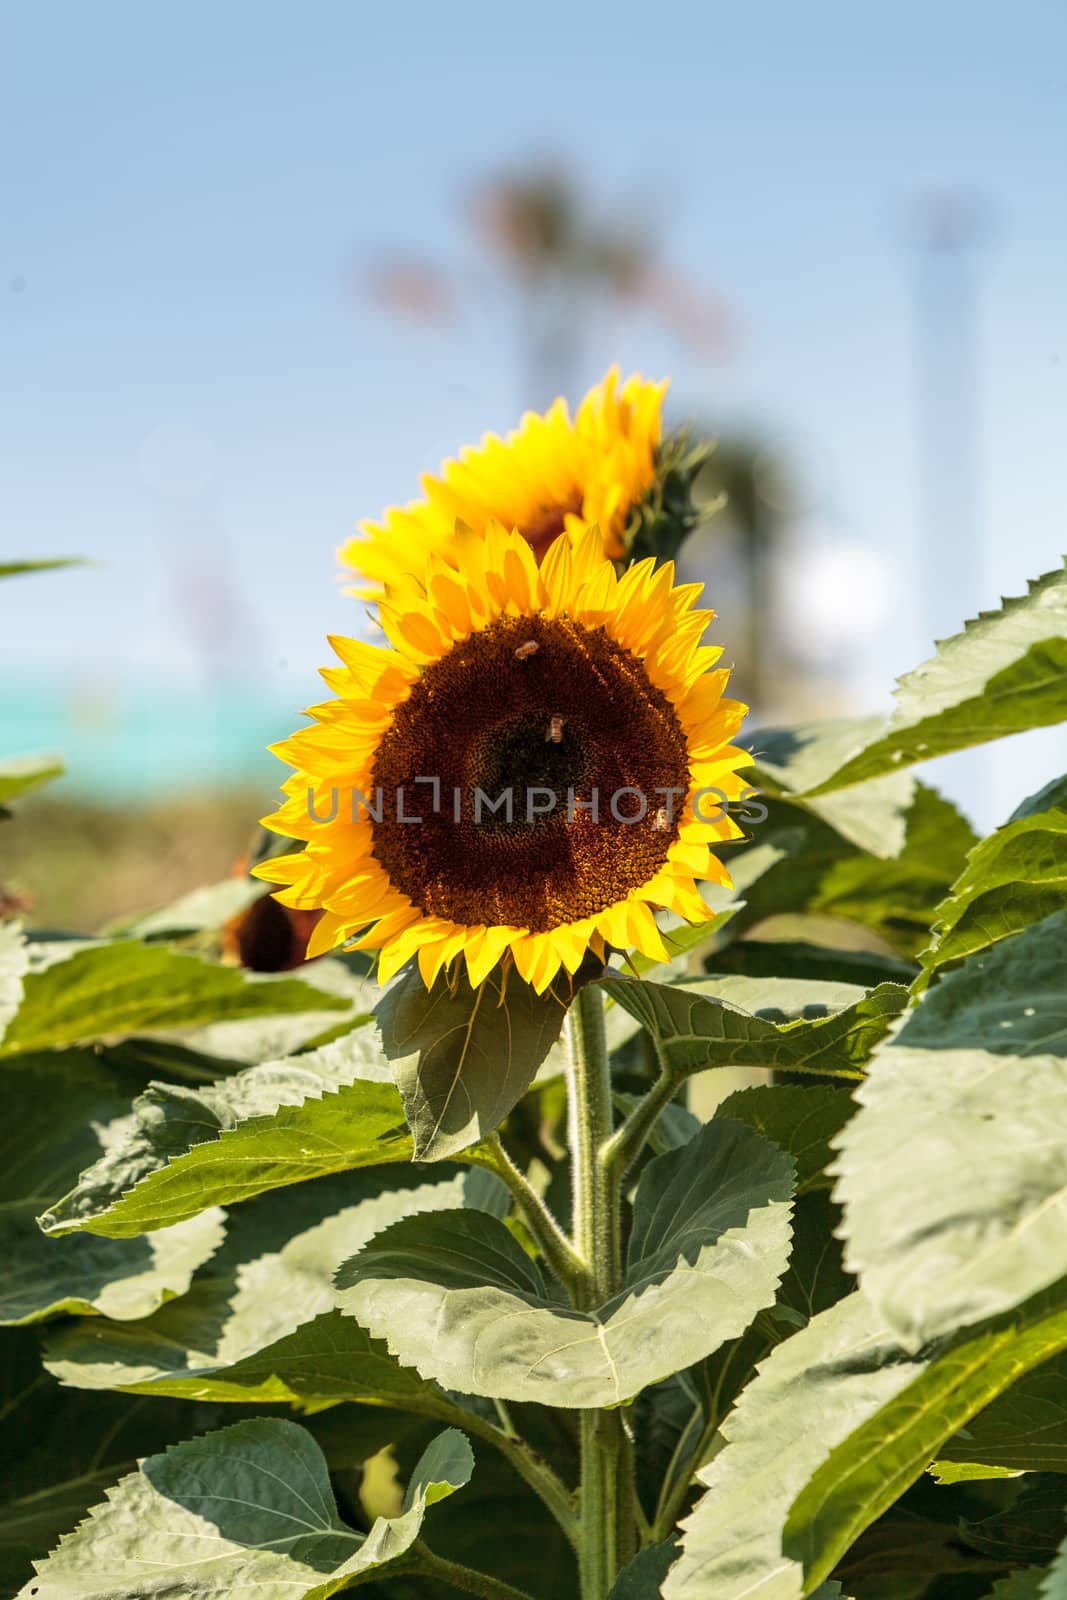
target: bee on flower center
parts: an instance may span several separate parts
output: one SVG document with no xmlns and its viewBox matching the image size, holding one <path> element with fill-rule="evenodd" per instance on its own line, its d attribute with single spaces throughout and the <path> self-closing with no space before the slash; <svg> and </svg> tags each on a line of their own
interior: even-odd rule
<svg viewBox="0 0 1067 1600">
<path fill-rule="evenodd" d="M 540 646 L 536 640 L 530 639 L 518 647 L 514 652 L 515 658 L 519 661 L 524 661 L 533 655 L 539 650 Z"/>
<path fill-rule="evenodd" d="M 654 831 L 663 832 L 667 831 L 669 824 L 668 814 L 666 806 L 660 806 L 655 813 L 653 820 L 653 827 Z"/>
<path fill-rule="evenodd" d="M 545 741 L 561 745 L 563 737 L 564 718 L 560 715 L 551 715 L 549 726 L 545 736 Z"/>
</svg>

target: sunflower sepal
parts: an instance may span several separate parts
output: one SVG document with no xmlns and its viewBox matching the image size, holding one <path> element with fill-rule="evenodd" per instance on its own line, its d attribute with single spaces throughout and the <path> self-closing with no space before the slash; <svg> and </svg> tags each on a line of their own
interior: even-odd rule
<svg viewBox="0 0 1067 1600">
<path fill-rule="evenodd" d="M 655 478 L 641 502 L 635 507 L 623 537 L 626 561 L 637 561 L 651 557 L 659 563 L 675 559 L 691 533 L 712 518 L 725 505 L 725 495 L 699 502 L 694 496 L 694 485 L 715 451 L 716 440 L 699 440 L 694 443 L 688 432 L 683 430 L 665 438 L 658 455 Z"/>
</svg>

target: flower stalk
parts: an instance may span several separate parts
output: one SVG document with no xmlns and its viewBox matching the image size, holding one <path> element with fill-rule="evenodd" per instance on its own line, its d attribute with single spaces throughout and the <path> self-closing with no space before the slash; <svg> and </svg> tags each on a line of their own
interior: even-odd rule
<svg viewBox="0 0 1067 1600">
<path fill-rule="evenodd" d="M 575 1248 L 585 1267 L 581 1307 L 588 1310 L 602 1305 L 621 1289 L 621 1183 L 615 1166 L 603 1159 L 612 1135 L 613 1117 L 610 1074 L 602 995 L 594 985 L 580 989 L 567 1017 L 569 1138 L 573 1172 L 573 1224 Z M 579 1559 L 582 1600 L 605 1600 L 622 1563 L 628 1559 L 634 1543 L 632 1452 L 619 1409 L 581 1411 Z"/>
</svg>

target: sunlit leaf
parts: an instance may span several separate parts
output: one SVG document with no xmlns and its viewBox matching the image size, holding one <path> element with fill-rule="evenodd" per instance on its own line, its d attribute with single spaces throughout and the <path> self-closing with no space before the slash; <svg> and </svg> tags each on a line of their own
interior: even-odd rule
<svg viewBox="0 0 1067 1600">
<path fill-rule="evenodd" d="M 538 1267 L 502 1224 L 473 1212 L 447 1212 L 410 1219 L 378 1234 L 338 1275 L 339 1303 L 375 1336 L 385 1339 L 400 1361 L 460 1392 L 573 1407 L 617 1404 L 743 1332 L 759 1310 L 771 1303 L 788 1255 L 792 1165 L 772 1145 L 738 1124 L 715 1121 L 677 1151 L 655 1158 L 640 1175 L 623 1289 L 604 1305 L 585 1313 L 568 1309 L 547 1285 Z"/>
<path fill-rule="evenodd" d="M 0 1125 L 0 1249 L 5 1267 L 0 1278 L 0 1321 L 8 1324 L 34 1321 L 61 1313 L 98 1313 L 118 1320 L 143 1317 L 188 1288 L 194 1272 L 216 1249 L 223 1236 L 222 1213 L 215 1208 L 143 1240 L 108 1240 L 83 1236 L 51 1240 L 40 1231 L 35 1218 L 56 1193 L 75 1181 L 80 1170 L 99 1156 L 114 1123 L 127 1109 L 127 1102 L 113 1075 L 85 1051 L 21 1058 L 4 1073 L 4 1115 Z"/>
<path fill-rule="evenodd" d="M 466 1437 L 452 1429 L 438 1436 L 425 1453 L 408 1488 L 401 1516 L 377 1519 L 365 1536 L 346 1526 L 338 1516 L 325 1460 L 308 1431 L 284 1419 L 253 1419 L 173 1447 L 142 1462 L 139 1470 L 123 1478 L 46 1560 L 37 1564 L 38 1578 L 23 1591 L 42 1600 L 95 1600 L 104 1593 L 115 1600 L 141 1600 L 145 1593 L 179 1592 L 193 1599 L 254 1589 L 260 1600 L 322 1600 L 367 1573 L 404 1554 L 418 1536 L 427 1507 L 464 1486 L 474 1463 Z"/>
<path fill-rule="evenodd" d="M 782 1549 L 803 1567 L 808 1588 L 827 1575 L 854 1542 L 940 1454 L 945 1443 L 1021 1375 L 1067 1349 L 1067 1296 L 1062 1288 L 1035 1297 L 1015 1313 L 915 1358 L 924 1366 L 904 1391 L 892 1394 L 823 1460 L 794 1500 L 782 1536 Z"/>
<path fill-rule="evenodd" d="M 872 779 L 888 771 L 1032 728 L 1057 723 L 1067 718 L 1067 569 L 1062 567 L 1031 583 L 1025 596 L 1005 600 L 998 610 L 983 613 L 961 632 L 938 644 L 936 656 L 899 680 L 895 712 L 878 734 L 857 739 L 850 754 L 807 785 L 811 799 Z"/>
<path fill-rule="evenodd" d="M 23 982 L 29 961 L 29 952 L 18 928 L 14 923 L 0 923 L 0 1042 L 3 1037 L 4 1031 L 17 1011 L 23 995 Z"/>
<path fill-rule="evenodd" d="M 867 1081 L 855 1092 L 860 1108 L 838 1138 L 838 1197 L 844 1203 L 848 1264 L 905 1343 L 912 1346 L 1006 1310 L 1067 1273 L 1067 986 L 1067 915 L 1066 910 L 973 957 L 931 989 L 892 1040 L 877 1051 Z"/>
<path fill-rule="evenodd" d="M 906 1001 L 906 992 L 895 985 L 881 985 L 868 995 L 851 985 L 725 976 L 668 986 L 619 976 L 604 980 L 603 987 L 609 997 L 636 1017 L 658 1042 L 675 1071 L 686 1074 L 712 1067 L 758 1066 L 851 1079 L 862 1078 L 864 1063 Z"/>
<path fill-rule="evenodd" d="M 976 846 L 949 896 L 939 907 L 934 937 L 921 958 L 924 979 L 916 988 L 925 988 L 932 974 L 945 965 L 989 947 L 1067 906 L 1067 810 L 1054 810 L 1013 820 Z"/>
<path fill-rule="evenodd" d="M 117 1477 L 135 1468 L 138 1459 L 164 1447 L 187 1430 L 199 1430 L 217 1420 L 203 1408 L 191 1408 L 187 1402 L 137 1399 L 122 1395 L 90 1394 L 62 1388 L 41 1367 L 35 1330 L 6 1330 L 0 1337 L 0 1455 L 4 1460 L 3 1488 L 0 1492 L 0 1595 L 13 1596 L 32 1576 L 32 1558 L 42 1558 L 63 1533 L 70 1531 Z"/>
<path fill-rule="evenodd" d="M 40 970 L 31 970 L 24 980 L 24 999 L 0 1045 L 0 1055 L 60 1048 L 124 1032 L 175 1029 L 230 1017 L 262 1016 L 283 1012 L 343 1009 L 344 1003 L 294 979 L 259 981 L 238 969 L 214 964 L 161 946 L 123 941 L 72 948 Z"/>
<path fill-rule="evenodd" d="M 142 1321 L 117 1324 L 98 1319 L 60 1326 L 45 1347 L 48 1368 L 66 1384 L 221 1401 L 320 1401 L 345 1399 L 404 1405 L 430 1413 L 441 1392 L 398 1363 L 353 1320 L 334 1311 L 334 1275 L 340 1264 L 378 1232 L 403 1217 L 457 1205 L 484 1205 L 505 1213 L 508 1201 L 497 1181 L 484 1173 L 470 1173 L 421 1184 L 412 1168 L 384 1168 L 323 1178 L 289 1190 L 262 1196 L 231 1212 L 224 1245 L 198 1274 L 190 1292 Z"/>
<path fill-rule="evenodd" d="M 412 1150 L 399 1095 L 381 1055 L 374 1029 L 363 1027 L 318 1051 L 252 1068 L 205 1087 L 154 1084 L 137 1100 L 125 1131 L 67 1195 L 42 1215 L 42 1225 L 50 1234 L 82 1229 L 116 1238 L 136 1235 L 193 1216 L 210 1206 L 234 1204 L 265 1191 L 333 1173 L 408 1159 Z"/>
</svg>

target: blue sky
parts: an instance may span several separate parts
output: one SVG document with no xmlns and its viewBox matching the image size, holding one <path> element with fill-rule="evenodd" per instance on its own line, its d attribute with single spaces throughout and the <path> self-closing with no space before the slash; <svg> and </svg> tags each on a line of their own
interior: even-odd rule
<svg viewBox="0 0 1067 1600">
<path fill-rule="evenodd" d="M 542 155 L 568 161 L 602 204 L 639 197 L 653 207 L 668 260 L 730 304 L 742 335 L 736 358 L 717 367 L 694 357 L 649 319 L 600 320 L 583 377 L 592 382 L 610 361 L 673 376 L 676 411 L 697 410 L 722 427 L 750 421 L 793 454 L 803 474 L 810 527 L 864 546 L 884 563 L 891 602 L 852 667 L 858 697 L 873 703 L 929 643 L 913 584 L 919 566 L 911 284 L 902 220 L 915 186 L 938 181 L 981 192 L 996 220 L 982 272 L 982 547 L 938 612 L 946 629 L 969 598 L 988 605 L 1055 563 L 1063 547 L 1067 378 L 1067 10 L 1061 4 L 675 5 L 667 17 L 636 6 L 371 5 L 187 0 L 183 5 L 2 3 L 0 187 L 0 548 L 5 554 L 86 553 L 106 565 L 5 590 L 0 663 L 99 696 L 151 701 L 163 681 L 174 695 L 255 695 L 283 724 L 312 695 L 325 633 L 358 626 L 354 604 L 336 591 L 332 550 L 361 517 L 414 492 L 417 473 L 486 428 L 511 426 L 521 405 L 513 328 L 502 303 L 471 305 L 453 327 L 430 329 L 398 323 L 352 291 L 352 265 L 407 248 L 459 265 L 472 259 L 459 200 L 485 171 Z M 207 573 L 220 593 L 209 645 L 181 597 Z M 26 742 L 12 707 L 0 740 Z"/>
</svg>

